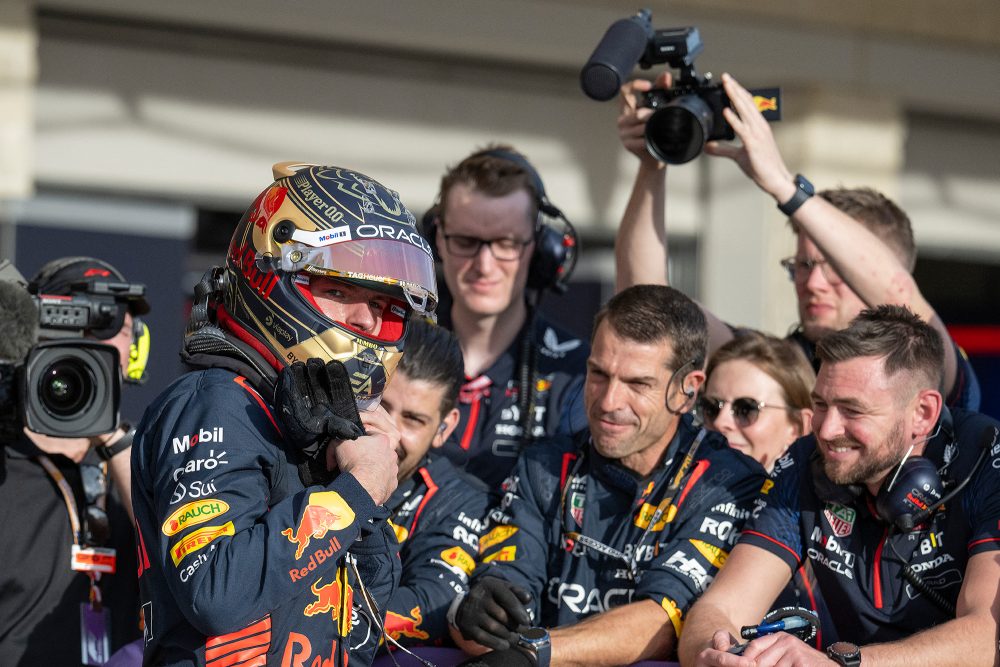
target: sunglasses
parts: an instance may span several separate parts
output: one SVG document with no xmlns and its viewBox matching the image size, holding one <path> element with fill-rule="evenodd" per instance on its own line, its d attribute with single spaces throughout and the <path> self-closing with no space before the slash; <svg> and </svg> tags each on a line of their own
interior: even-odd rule
<svg viewBox="0 0 1000 667">
<path fill-rule="evenodd" d="M 787 410 L 788 406 L 778 405 L 769 405 L 748 397 L 739 397 L 731 401 L 705 396 L 701 396 L 698 401 L 699 410 L 705 424 L 711 427 L 726 404 L 730 403 L 730 412 L 739 428 L 745 428 L 754 424 L 757 420 L 762 409 L 769 408 Z"/>
</svg>

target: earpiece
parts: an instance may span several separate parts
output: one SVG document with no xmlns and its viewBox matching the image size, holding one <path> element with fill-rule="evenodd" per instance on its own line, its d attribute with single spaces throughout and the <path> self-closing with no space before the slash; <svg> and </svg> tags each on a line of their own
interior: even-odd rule
<svg viewBox="0 0 1000 667">
<path fill-rule="evenodd" d="M 443 422 L 439 424 L 438 429 L 437 428 L 439 434 L 444 432 L 447 428 L 447 424 Z"/>
<path fill-rule="evenodd" d="M 690 388 L 685 388 L 684 387 L 683 392 L 688 398 L 692 398 L 696 395 L 696 391 L 694 389 Z"/>
</svg>

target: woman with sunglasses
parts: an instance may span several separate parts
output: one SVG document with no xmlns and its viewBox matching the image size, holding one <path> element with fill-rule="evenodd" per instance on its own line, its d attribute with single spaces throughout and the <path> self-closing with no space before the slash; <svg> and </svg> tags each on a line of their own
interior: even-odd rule
<svg viewBox="0 0 1000 667">
<path fill-rule="evenodd" d="M 706 371 L 707 379 L 698 401 L 698 411 L 706 428 L 723 434 L 731 446 L 759 462 L 770 475 L 775 474 L 775 464 L 794 441 L 811 432 L 811 392 L 816 379 L 814 370 L 799 347 L 790 341 L 748 329 L 721 347 L 710 358 Z M 810 643 L 818 648 L 836 640 L 835 632 L 811 570 L 806 566 L 799 569 L 775 603 L 775 611 L 785 607 L 803 607 L 817 614 L 821 625 Z"/>
<path fill-rule="evenodd" d="M 788 341 L 751 330 L 741 335 L 719 348 L 709 361 L 706 371 L 707 381 L 698 402 L 700 414 L 706 427 L 724 435 L 732 447 L 755 459 L 770 473 L 777 460 L 796 439 L 809 433 L 812 414 L 810 395 L 815 379 L 815 373 L 799 348 Z"/>
</svg>

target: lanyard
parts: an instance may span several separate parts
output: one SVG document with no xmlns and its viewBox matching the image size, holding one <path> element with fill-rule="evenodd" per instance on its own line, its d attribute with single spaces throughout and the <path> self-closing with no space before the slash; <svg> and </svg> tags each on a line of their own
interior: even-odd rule
<svg viewBox="0 0 1000 667">
<path fill-rule="evenodd" d="M 628 565 L 630 575 L 634 582 L 639 580 L 639 574 L 636 561 L 640 547 L 652 529 L 671 505 L 683 479 L 689 470 L 700 445 L 708 433 L 705 428 L 701 428 L 691 445 L 686 452 L 677 472 L 674 476 L 663 497 L 633 549 L 631 558 L 627 557 L 623 552 L 579 532 L 564 530 L 566 537 L 579 543 L 588 548 L 618 560 Z M 565 503 L 566 493 L 575 477 L 584 457 L 580 456 L 563 490 L 561 502 L 561 521 L 565 522 Z"/>
<path fill-rule="evenodd" d="M 74 545 L 80 546 L 82 538 L 82 529 L 79 512 L 72 489 L 62 472 L 58 469 L 48 456 L 44 454 L 40 454 L 36 458 L 49 475 L 55 482 L 62 496 L 68 512 L 72 530 Z"/>
<path fill-rule="evenodd" d="M 55 482 L 64 500 L 70 520 L 73 538 L 73 543 L 71 564 L 72 569 L 78 569 L 72 566 L 77 554 L 80 550 L 83 537 L 80 515 L 72 489 L 63 474 L 47 455 L 39 454 L 36 458 L 43 468 Z M 90 602 L 92 607 L 99 609 L 102 603 L 101 592 L 96 583 L 100 578 L 100 571 L 85 571 L 90 581 Z M 106 473 L 105 464 L 101 464 L 102 472 Z"/>
</svg>

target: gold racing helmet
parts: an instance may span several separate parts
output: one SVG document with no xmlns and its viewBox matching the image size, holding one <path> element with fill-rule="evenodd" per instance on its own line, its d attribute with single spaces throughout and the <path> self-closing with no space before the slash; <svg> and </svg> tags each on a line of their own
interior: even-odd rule
<svg viewBox="0 0 1000 667">
<path fill-rule="evenodd" d="M 364 174 L 340 167 L 284 162 L 273 165 L 274 182 L 258 196 L 242 218 L 232 238 L 226 261 L 226 279 L 218 322 L 263 353 L 276 368 L 312 358 L 341 361 L 345 366 L 360 408 L 376 406 L 402 354 L 409 316 L 413 313 L 429 316 L 437 305 L 437 288 L 430 246 L 417 231 L 413 214 L 402 204 L 397 193 Z M 310 276 L 327 276 L 390 296 L 378 333 L 361 331 L 324 315 L 309 290 Z"/>
</svg>

